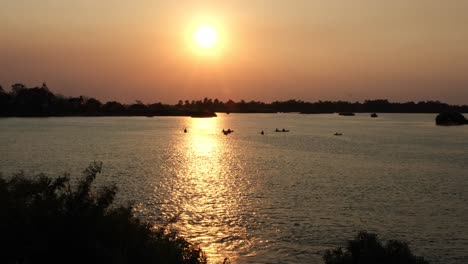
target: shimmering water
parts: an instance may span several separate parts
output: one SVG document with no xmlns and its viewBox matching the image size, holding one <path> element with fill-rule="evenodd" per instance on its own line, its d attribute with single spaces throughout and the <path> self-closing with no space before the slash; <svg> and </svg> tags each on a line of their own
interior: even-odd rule
<svg viewBox="0 0 468 264">
<path fill-rule="evenodd" d="M 233 263 L 320 263 L 323 251 L 343 244 L 360 230 L 367 230 L 379 233 L 384 239 L 400 239 L 408 241 L 416 253 L 424 256 L 436 263 L 468 263 L 468 127 L 435 127 L 434 122 L 435 115 L 383 114 L 375 120 L 364 114 L 351 117 L 331 115 L 265 114 L 261 115 L 222 114 L 216 119 L 170 118 L 84 118 L 0 119 L 0 170 L 5 174 L 22 170 L 29 172 L 43 172 L 55 175 L 65 172 L 78 174 L 91 162 L 96 160 L 104 162 L 104 173 L 98 180 L 98 184 L 117 183 L 119 190 L 118 203 L 134 202 L 137 215 L 155 223 L 179 216 L 175 225 L 186 238 L 202 247 L 214 263 L 221 263 L 226 256 Z M 236 130 L 232 135 L 225 136 L 220 132 L 224 127 Z M 273 133 L 276 127 L 290 129 L 290 133 Z M 343 136 L 333 136 L 338 130 Z M 262 129 L 267 133 L 263 136 L 259 134 Z M 186 126 L 188 134 L 182 133 Z"/>
</svg>

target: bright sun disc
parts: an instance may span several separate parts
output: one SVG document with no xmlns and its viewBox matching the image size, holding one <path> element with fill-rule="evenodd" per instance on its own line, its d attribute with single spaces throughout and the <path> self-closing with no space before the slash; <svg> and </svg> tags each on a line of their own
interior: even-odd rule
<svg viewBox="0 0 468 264">
<path fill-rule="evenodd" d="M 199 28 L 198 29 L 195 34 L 195 39 L 198 45 L 203 48 L 207 49 L 211 48 L 217 43 L 218 39 L 217 33 L 216 32 L 212 27 L 208 26 L 203 26 Z"/>
</svg>

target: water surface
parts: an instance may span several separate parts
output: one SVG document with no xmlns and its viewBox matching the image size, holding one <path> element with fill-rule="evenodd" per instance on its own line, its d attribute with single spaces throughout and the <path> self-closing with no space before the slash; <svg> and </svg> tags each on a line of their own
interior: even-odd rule
<svg viewBox="0 0 468 264">
<path fill-rule="evenodd" d="M 434 122 L 435 115 L 381 114 L 379 118 L 372 119 L 366 114 L 349 117 L 332 115 L 265 114 L 221 114 L 216 119 L 195 119 L 183 117 L 136 117 L 0 119 L 0 169 L 5 175 L 22 170 L 29 172 L 43 172 L 56 175 L 67 172 L 77 175 L 91 162 L 96 160 L 104 162 L 104 173 L 98 179 L 98 184 L 116 183 L 120 189 L 117 199 L 119 203 L 134 203 L 137 216 L 156 223 L 178 216 L 175 226 L 184 237 L 203 248 L 214 263 L 221 263 L 226 256 L 234 263 L 320 263 L 323 251 L 343 244 L 361 230 L 376 232 L 386 239 L 400 239 L 408 241 L 416 253 L 424 256 L 435 263 L 468 263 L 468 127 L 435 127 Z M 221 133 L 222 128 L 236 130 L 227 137 Z M 290 133 L 274 133 L 275 128 L 288 128 Z M 344 136 L 333 136 L 338 131 Z"/>
</svg>

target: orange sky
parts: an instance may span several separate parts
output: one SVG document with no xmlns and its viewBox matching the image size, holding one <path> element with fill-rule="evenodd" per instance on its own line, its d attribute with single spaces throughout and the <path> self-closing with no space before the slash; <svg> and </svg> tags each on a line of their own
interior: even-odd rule
<svg viewBox="0 0 468 264">
<path fill-rule="evenodd" d="M 46 82 L 53 91 L 66 95 L 88 95 L 104 100 L 116 100 L 130 102 L 139 99 L 145 102 L 160 101 L 174 103 L 181 99 L 199 99 L 204 97 L 269 101 L 294 98 L 304 100 L 360 100 L 376 98 L 386 98 L 396 101 L 421 100 L 440 100 L 452 103 L 468 104 L 468 1 L 460 0 L 443 1 L 429 0 L 396 1 L 373 0 L 340 1 L 336 0 L 308 0 L 280 1 L 268 0 L 208 1 L 116 0 L 112 1 L 76 0 L 4 0 L 0 5 L 0 84 L 5 87 L 19 81 L 31 86 Z M 214 51 L 201 53 L 192 37 L 197 25 L 210 23 L 219 33 L 219 42 Z"/>
</svg>

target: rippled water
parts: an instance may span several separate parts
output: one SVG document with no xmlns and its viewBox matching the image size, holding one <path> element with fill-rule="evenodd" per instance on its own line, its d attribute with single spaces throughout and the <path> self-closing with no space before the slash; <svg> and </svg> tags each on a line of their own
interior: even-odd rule
<svg viewBox="0 0 468 264">
<path fill-rule="evenodd" d="M 320 263 L 323 251 L 343 244 L 360 230 L 367 230 L 379 233 L 384 239 L 400 239 L 408 241 L 416 253 L 424 256 L 436 263 L 468 263 L 468 127 L 435 127 L 434 122 L 435 115 L 385 114 L 375 120 L 364 114 L 351 117 L 331 115 L 264 114 L 221 114 L 217 119 L 163 118 L 84 118 L 0 119 L 0 170 L 5 174 L 22 170 L 29 172 L 43 172 L 55 175 L 65 172 L 79 174 L 91 161 L 98 160 L 104 162 L 104 173 L 98 180 L 98 184 L 117 183 L 119 189 L 118 202 L 136 204 L 136 215 L 157 223 L 178 215 L 175 226 L 186 238 L 202 247 L 213 263 L 221 263 L 226 256 L 233 263 Z M 236 130 L 232 135 L 225 136 L 220 132 L 224 127 Z M 276 127 L 290 129 L 290 133 L 273 133 Z M 336 131 L 342 132 L 343 136 L 333 136 Z M 262 129 L 267 133 L 263 136 L 259 134 Z M 187 126 L 188 134 L 182 133 Z"/>
</svg>

